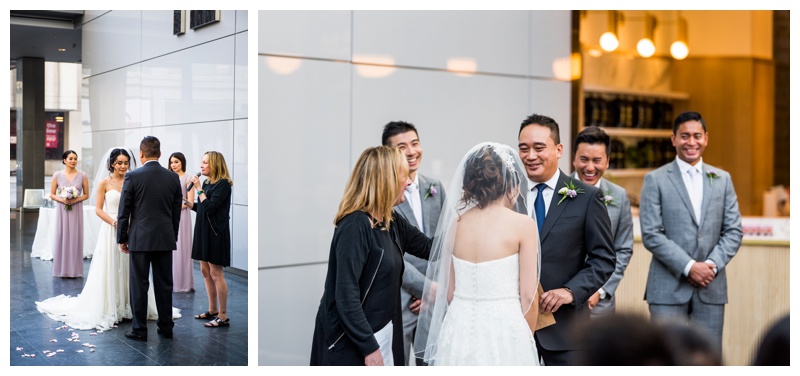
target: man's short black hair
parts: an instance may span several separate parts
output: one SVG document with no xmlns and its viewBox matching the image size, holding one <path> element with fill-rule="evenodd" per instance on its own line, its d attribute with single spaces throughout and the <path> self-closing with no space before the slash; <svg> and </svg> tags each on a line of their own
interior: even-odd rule
<svg viewBox="0 0 800 376">
<path fill-rule="evenodd" d="M 159 139 L 153 136 L 147 136 L 143 138 L 140 144 L 140 149 L 146 158 L 159 158 L 161 153 L 160 150 L 160 143 Z"/>
<path fill-rule="evenodd" d="M 386 146 L 390 146 L 389 139 L 395 135 L 413 131 L 419 136 L 417 130 L 414 125 L 408 122 L 402 121 L 394 121 L 387 123 L 384 127 L 382 135 L 382 145 Z"/>
<path fill-rule="evenodd" d="M 606 155 L 609 156 L 610 152 L 610 138 L 606 132 L 602 128 L 595 126 L 590 126 L 585 128 L 576 136 L 573 147 L 573 155 L 577 152 L 579 144 L 584 143 L 591 144 L 601 144 L 605 146 Z"/>
<path fill-rule="evenodd" d="M 521 134 L 522 130 L 526 127 L 532 124 L 536 124 L 550 129 L 551 137 L 556 145 L 560 144 L 560 136 L 559 127 L 556 121 L 548 116 L 537 114 L 532 114 L 525 119 L 521 124 L 518 135 Z"/>
<path fill-rule="evenodd" d="M 675 118 L 673 129 L 673 135 L 677 135 L 677 131 L 681 124 L 690 121 L 698 121 L 702 126 L 704 132 L 707 132 L 706 126 L 705 122 L 700 113 L 692 111 L 688 111 L 682 113 Z"/>
</svg>

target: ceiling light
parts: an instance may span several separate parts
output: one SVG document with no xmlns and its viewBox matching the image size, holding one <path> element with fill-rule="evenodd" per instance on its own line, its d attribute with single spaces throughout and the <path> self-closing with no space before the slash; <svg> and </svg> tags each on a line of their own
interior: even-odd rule
<svg viewBox="0 0 800 376">
<path fill-rule="evenodd" d="M 614 52 L 619 46 L 618 31 L 618 27 L 623 21 L 623 15 L 618 11 L 612 10 L 608 12 L 608 24 L 607 31 L 601 35 L 599 42 L 602 49 L 608 52 Z"/>
<path fill-rule="evenodd" d="M 672 44 L 670 48 L 670 52 L 673 58 L 677 60 L 681 60 L 685 59 L 688 55 L 689 51 L 687 42 L 688 40 L 688 25 L 684 17 L 679 17 L 677 23 L 677 38 Z"/>
<path fill-rule="evenodd" d="M 645 29 L 645 33 L 643 38 L 638 41 L 637 46 L 637 50 L 639 54 L 643 57 L 648 58 L 654 55 L 656 49 L 653 41 L 654 39 L 654 31 L 656 27 L 657 22 L 655 17 L 650 14 L 646 14 L 644 19 Z"/>
</svg>

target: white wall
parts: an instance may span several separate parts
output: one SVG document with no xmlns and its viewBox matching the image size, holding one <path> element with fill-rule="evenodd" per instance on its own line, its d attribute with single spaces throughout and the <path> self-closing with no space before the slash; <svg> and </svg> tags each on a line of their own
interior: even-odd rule
<svg viewBox="0 0 800 376">
<path fill-rule="evenodd" d="M 172 35 L 173 11 L 87 11 L 83 26 L 83 81 L 82 88 L 83 142 L 82 169 L 93 176 L 102 154 L 110 147 L 125 146 L 137 151 L 141 139 L 147 135 L 157 136 L 161 142 L 162 158 L 158 161 L 166 167 L 170 153 L 180 151 L 187 157 L 187 174 L 199 171 L 200 160 L 206 151 L 214 150 L 223 154 L 234 181 L 231 213 L 232 243 L 232 267 L 247 271 L 247 132 L 247 11 L 222 11 L 220 22 L 195 30 L 186 27 L 186 34 L 179 36 Z"/>
<path fill-rule="evenodd" d="M 365 147 L 379 145 L 383 124 L 393 120 L 407 120 L 417 126 L 424 151 L 421 173 L 442 179 L 446 185 L 463 153 L 480 141 L 496 141 L 516 146 L 520 122 L 534 111 L 551 116 L 561 125 L 561 140 L 570 140 L 570 83 L 563 76 L 563 63 L 570 64 L 570 11 L 259 11 L 258 35 L 259 145 L 259 226 L 258 290 L 259 294 L 258 365 L 308 365 L 314 319 L 322 292 L 335 212 L 353 164 Z M 569 172 L 568 156 L 559 165 Z M 567 144 L 563 155 L 571 155 Z"/>
</svg>

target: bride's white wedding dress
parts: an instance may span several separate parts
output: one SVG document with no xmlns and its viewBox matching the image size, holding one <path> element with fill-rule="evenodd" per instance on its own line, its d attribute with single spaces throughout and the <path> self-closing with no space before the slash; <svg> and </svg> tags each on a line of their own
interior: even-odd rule
<svg viewBox="0 0 800 376">
<path fill-rule="evenodd" d="M 75 329 L 84 330 L 95 329 L 99 331 L 109 330 L 117 323 L 123 320 L 132 318 L 129 287 L 129 255 L 121 252 L 116 240 L 116 229 L 104 222 L 100 226 L 99 236 L 83 290 L 78 296 L 59 295 L 36 303 L 38 310 L 55 320 L 60 321 Z M 110 190 L 105 193 L 104 211 L 112 218 L 116 218 L 120 196 L 120 191 Z M 158 316 L 156 306 L 151 277 L 150 288 L 148 292 L 148 320 L 157 320 Z M 173 318 L 181 317 L 179 309 L 173 307 Z"/>
<path fill-rule="evenodd" d="M 455 273 L 455 288 L 453 298 L 447 309 L 439 335 L 438 344 L 434 365 L 540 365 L 534 338 L 525 319 L 521 308 L 519 290 L 519 253 L 503 258 L 485 262 L 473 263 L 453 257 L 453 265 Z"/>
</svg>

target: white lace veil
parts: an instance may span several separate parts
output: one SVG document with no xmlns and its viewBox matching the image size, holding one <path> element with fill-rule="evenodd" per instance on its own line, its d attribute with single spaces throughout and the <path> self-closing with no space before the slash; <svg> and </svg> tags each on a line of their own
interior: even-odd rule
<svg viewBox="0 0 800 376">
<path fill-rule="evenodd" d="M 98 193 L 97 191 L 102 180 L 110 176 L 110 173 L 108 169 L 109 165 L 108 160 L 113 150 L 118 149 L 124 149 L 129 154 L 130 158 L 129 167 L 128 171 L 132 171 L 139 165 L 138 158 L 138 154 L 133 154 L 133 149 L 127 147 L 123 147 L 112 147 L 106 150 L 106 151 L 97 162 L 98 167 L 94 176 L 93 183 L 91 188 L 89 202 L 91 206 L 95 206 Z"/>
<path fill-rule="evenodd" d="M 450 182 L 446 195 L 447 201 L 441 213 L 429 260 L 423 292 L 422 301 L 414 344 L 415 356 L 430 364 L 435 362 L 440 331 L 448 306 L 448 292 L 451 287 L 452 260 L 457 226 L 460 216 L 476 206 L 476 201 L 464 196 L 465 174 L 465 166 L 468 166 L 485 157 L 487 153 L 492 153 L 502 161 L 498 165 L 504 186 L 501 192 L 507 192 L 518 185 L 520 193 L 512 210 L 527 215 L 526 194 L 528 187 L 525 170 L 516 150 L 507 145 L 485 142 L 472 147 L 462 159 Z M 536 239 L 537 258 L 527 259 L 520 258 L 520 270 L 526 270 L 535 274 L 532 288 L 526 289 L 534 294 L 538 285 L 540 249 L 539 235 L 534 232 L 530 236 Z M 527 296 L 532 302 L 536 296 Z M 522 314 L 530 310 L 530 306 Z"/>
</svg>

